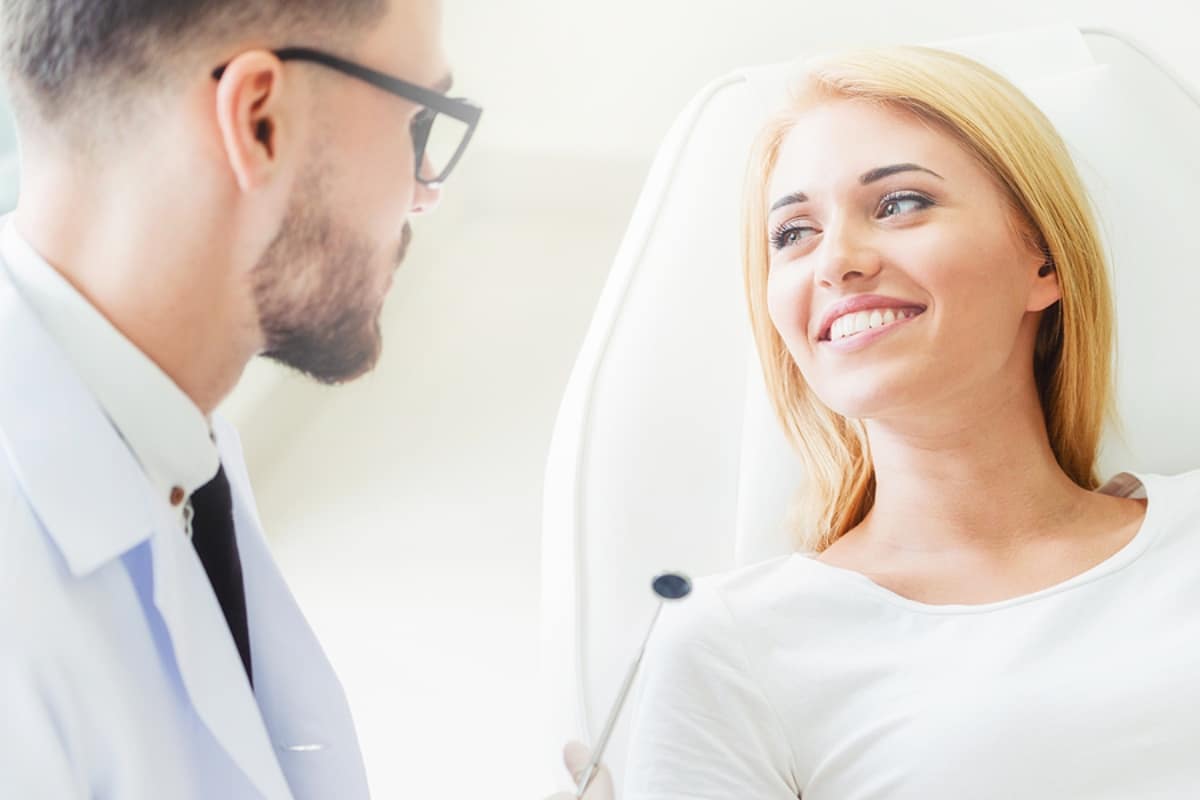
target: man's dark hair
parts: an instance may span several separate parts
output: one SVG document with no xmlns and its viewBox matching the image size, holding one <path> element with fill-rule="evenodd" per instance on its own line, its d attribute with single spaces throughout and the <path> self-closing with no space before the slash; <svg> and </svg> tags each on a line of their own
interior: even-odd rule
<svg viewBox="0 0 1200 800">
<path fill-rule="evenodd" d="M 320 44 L 362 29 L 383 16 L 387 9 L 387 0 L 0 0 L 0 35 L 3 46 L 3 66 L 21 94 L 31 101 L 45 120 L 55 121 L 80 105 L 114 99 L 113 95 L 132 86 L 162 78 L 168 59 L 190 46 L 256 39 L 273 46 L 289 44 Z M 307 41 L 290 41 L 290 37 L 307 36 Z"/>
</svg>

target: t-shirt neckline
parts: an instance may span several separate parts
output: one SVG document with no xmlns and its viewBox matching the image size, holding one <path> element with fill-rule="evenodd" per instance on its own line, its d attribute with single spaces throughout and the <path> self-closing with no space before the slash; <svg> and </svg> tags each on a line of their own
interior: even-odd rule
<svg viewBox="0 0 1200 800">
<path fill-rule="evenodd" d="M 856 587 L 885 601 L 921 613 L 935 615 L 964 615 L 989 613 L 1034 602 L 1066 592 L 1114 573 L 1134 562 L 1149 546 L 1156 530 L 1158 496 L 1153 478 L 1140 473 L 1124 472 L 1115 476 L 1096 491 L 1117 496 L 1130 497 L 1128 479 L 1133 479 L 1143 490 L 1147 501 L 1145 513 L 1138 530 L 1126 544 L 1103 561 L 1059 583 L 1015 597 L 984 603 L 954 604 L 930 604 L 905 597 L 881 585 L 862 573 L 816 560 L 814 553 L 808 552 L 794 554 L 801 564 L 810 564 L 831 579 L 847 581 Z"/>
</svg>

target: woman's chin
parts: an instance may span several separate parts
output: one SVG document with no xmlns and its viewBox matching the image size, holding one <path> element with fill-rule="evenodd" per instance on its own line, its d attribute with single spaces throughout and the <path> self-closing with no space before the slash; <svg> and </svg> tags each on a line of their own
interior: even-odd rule
<svg viewBox="0 0 1200 800">
<path fill-rule="evenodd" d="M 838 414 L 848 419 L 863 420 L 893 417 L 903 415 L 906 409 L 914 408 L 913 388 L 891 382 L 884 383 L 872 382 L 871 384 L 858 387 L 839 386 L 837 391 L 821 398 L 825 405 Z"/>
</svg>

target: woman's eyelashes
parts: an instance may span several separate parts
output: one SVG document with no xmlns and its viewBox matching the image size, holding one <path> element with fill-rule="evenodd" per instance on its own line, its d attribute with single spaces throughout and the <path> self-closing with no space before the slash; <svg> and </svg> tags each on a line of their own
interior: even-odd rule
<svg viewBox="0 0 1200 800">
<path fill-rule="evenodd" d="M 808 237 L 805 233 L 815 234 L 816 228 L 808 224 L 806 220 L 789 220 L 780 224 L 772 231 L 770 238 L 772 249 L 777 251 L 791 246 Z"/>
<path fill-rule="evenodd" d="M 885 195 L 880 201 L 877 215 L 880 219 L 923 210 L 935 204 L 933 200 L 924 194 L 911 191 L 901 191 Z"/>
<path fill-rule="evenodd" d="M 876 219 L 887 219 L 919 212 L 934 206 L 936 201 L 923 193 L 907 190 L 889 193 L 880 199 L 874 214 Z M 773 251 L 777 251 L 798 245 L 820 232 L 819 228 L 806 218 L 795 218 L 781 222 L 770 232 L 769 239 Z"/>
</svg>

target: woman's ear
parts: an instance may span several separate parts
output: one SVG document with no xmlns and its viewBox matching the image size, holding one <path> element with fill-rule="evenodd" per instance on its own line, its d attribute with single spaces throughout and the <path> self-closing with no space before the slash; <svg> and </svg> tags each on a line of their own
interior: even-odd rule
<svg viewBox="0 0 1200 800">
<path fill-rule="evenodd" d="M 1039 240 L 1033 255 L 1027 262 L 1031 268 L 1036 270 L 1031 288 L 1027 310 L 1033 312 L 1042 311 L 1061 299 L 1061 290 L 1058 278 L 1057 266 L 1049 248 L 1044 242 Z"/>
<path fill-rule="evenodd" d="M 274 54 L 262 49 L 240 54 L 225 67 L 218 82 L 216 97 L 217 120 L 229 166 L 242 192 L 251 192 L 270 182 L 279 172 L 282 150 L 289 132 L 283 124 L 283 66 Z"/>
</svg>

